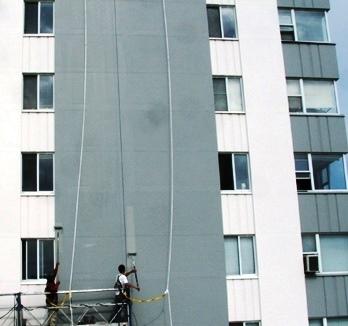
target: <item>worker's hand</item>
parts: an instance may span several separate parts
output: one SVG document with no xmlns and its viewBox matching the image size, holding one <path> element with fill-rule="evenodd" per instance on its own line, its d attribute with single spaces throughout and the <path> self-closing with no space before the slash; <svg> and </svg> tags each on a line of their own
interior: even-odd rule
<svg viewBox="0 0 348 326">
<path fill-rule="evenodd" d="M 132 269 L 132 273 L 136 273 L 137 271 L 135 267 Z"/>
<path fill-rule="evenodd" d="M 140 287 L 136 287 L 137 291 L 140 291 Z"/>
<path fill-rule="evenodd" d="M 56 269 L 59 265 L 59 262 L 56 263 Z"/>
</svg>

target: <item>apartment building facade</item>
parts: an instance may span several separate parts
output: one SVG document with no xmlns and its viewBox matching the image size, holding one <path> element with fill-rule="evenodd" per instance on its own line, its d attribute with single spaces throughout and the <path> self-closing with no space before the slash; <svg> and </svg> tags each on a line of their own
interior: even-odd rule
<svg viewBox="0 0 348 326">
<path fill-rule="evenodd" d="M 181 1 L 106 0 L 12 1 L 0 0 L 0 27 L 2 58 L 0 65 L 0 122 L 0 158 L 4 173 L 0 187 L 3 200 L 0 231 L 1 255 L 0 294 L 42 292 L 46 282 L 44 278 L 59 260 L 61 290 L 112 288 L 118 263 L 132 263 L 128 253 L 134 253 L 142 291 L 137 295 L 145 298 L 164 293 L 168 284 L 171 298 L 159 303 L 134 306 L 133 322 L 149 325 L 207 325 L 256 326 L 286 325 L 297 326 L 334 326 L 348 324 L 347 270 L 348 237 L 346 163 L 347 143 L 344 116 L 340 113 L 336 83 L 339 78 L 334 44 L 330 42 L 327 13 L 330 8 L 328 0 L 234 0 Z M 44 296 L 23 296 L 24 305 L 44 305 Z M 13 302 L 13 296 L 1 296 L 0 304 L 2 308 Z M 96 300 L 112 300 L 112 292 L 107 291 Z M 91 293 L 84 300 L 96 299 Z"/>
</svg>

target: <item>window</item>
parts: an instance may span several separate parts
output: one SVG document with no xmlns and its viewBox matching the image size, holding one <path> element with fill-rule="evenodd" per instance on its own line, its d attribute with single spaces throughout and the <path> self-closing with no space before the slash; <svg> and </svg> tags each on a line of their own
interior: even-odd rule
<svg viewBox="0 0 348 326">
<path fill-rule="evenodd" d="M 304 234 L 302 237 L 302 241 L 303 249 L 304 253 L 315 253 L 319 255 L 319 269 L 321 273 L 327 273 L 348 272 L 348 235 L 344 235 L 308 234 Z"/>
<path fill-rule="evenodd" d="M 344 159 L 342 154 L 315 154 L 295 153 L 295 162 L 297 191 L 318 190 L 335 190 L 346 189 L 346 183 Z"/>
<path fill-rule="evenodd" d="M 327 30 L 326 17 L 325 11 L 301 10 L 279 9 L 279 17 L 281 37 L 282 41 L 297 41 L 320 42 L 328 42 L 329 38 Z"/>
<path fill-rule="evenodd" d="M 320 319 L 310 319 L 309 322 L 309 326 L 323 326 L 322 320 Z"/>
<path fill-rule="evenodd" d="M 229 326 L 258 326 L 260 325 L 259 322 L 231 322 L 230 321 Z"/>
<path fill-rule="evenodd" d="M 22 239 L 22 280 L 37 279 L 42 279 L 49 274 L 52 270 L 54 266 L 54 240 L 50 239 Z"/>
<path fill-rule="evenodd" d="M 215 110 L 218 111 L 243 111 L 243 105 L 241 83 L 241 79 L 238 77 L 213 77 L 213 84 L 214 94 Z"/>
<path fill-rule="evenodd" d="M 249 173 L 248 155 L 240 153 L 219 153 L 219 160 L 220 182 L 220 186 L 221 190 L 250 190 Z"/>
<path fill-rule="evenodd" d="M 226 270 L 226 275 L 254 275 L 256 274 L 254 246 L 254 236 L 226 236 L 225 239 L 225 248 Z"/>
<path fill-rule="evenodd" d="M 37 75 L 23 75 L 23 109 L 26 110 L 49 109 L 53 109 L 53 75 L 46 74 Z"/>
<path fill-rule="evenodd" d="M 208 23 L 209 33 L 209 37 L 214 38 L 237 38 L 235 12 L 234 7 L 224 6 L 209 6 L 207 9 Z"/>
<path fill-rule="evenodd" d="M 24 34 L 53 34 L 53 1 L 25 1 L 25 11 Z"/>
<path fill-rule="evenodd" d="M 31 191 L 53 191 L 53 153 L 22 153 L 22 192 Z"/>
<path fill-rule="evenodd" d="M 334 81 L 320 80 L 287 79 L 287 86 L 289 109 L 290 113 L 338 113 L 335 86 Z"/>
</svg>

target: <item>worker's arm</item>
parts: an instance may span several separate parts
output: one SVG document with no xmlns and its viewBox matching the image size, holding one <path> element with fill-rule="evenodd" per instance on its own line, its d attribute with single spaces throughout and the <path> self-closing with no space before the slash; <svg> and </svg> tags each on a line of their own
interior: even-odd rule
<svg viewBox="0 0 348 326">
<path fill-rule="evenodd" d="M 137 271 L 134 267 L 133 269 L 127 272 L 126 271 L 124 275 L 127 276 L 128 276 L 133 273 L 135 274 Z"/>
<path fill-rule="evenodd" d="M 58 274 L 59 262 L 57 262 L 55 267 L 53 271 L 54 278 L 56 278 L 57 272 Z"/>
<path fill-rule="evenodd" d="M 137 290 L 140 291 L 140 288 L 130 283 L 126 283 L 123 285 L 127 288 L 132 288 Z"/>
</svg>

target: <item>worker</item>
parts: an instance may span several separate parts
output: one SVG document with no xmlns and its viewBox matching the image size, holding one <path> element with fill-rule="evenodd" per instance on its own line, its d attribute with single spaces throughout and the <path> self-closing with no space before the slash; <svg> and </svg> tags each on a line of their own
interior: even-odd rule
<svg viewBox="0 0 348 326">
<path fill-rule="evenodd" d="M 55 326 L 57 317 L 58 309 L 56 308 L 58 304 L 58 296 L 57 292 L 60 284 L 60 282 L 55 280 L 58 272 L 59 264 L 58 262 L 57 262 L 55 267 L 52 272 L 48 275 L 46 277 L 47 281 L 45 289 L 45 292 L 49 292 L 46 295 L 46 304 L 48 308 L 51 308 L 48 310 L 49 318 L 49 323 L 47 323 L 51 326 Z"/>
<path fill-rule="evenodd" d="M 130 308 L 131 303 L 129 299 L 130 295 L 130 289 L 132 288 L 140 291 L 139 287 L 130 283 L 129 282 L 127 276 L 133 273 L 135 274 L 138 271 L 134 268 L 126 273 L 126 266 L 122 264 L 118 266 L 118 270 L 119 274 L 116 276 L 116 280 L 114 286 L 115 290 L 115 307 L 113 311 L 112 318 L 111 318 L 113 322 L 128 322 L 128 317 L 127 306 Z"/>
</svg>

